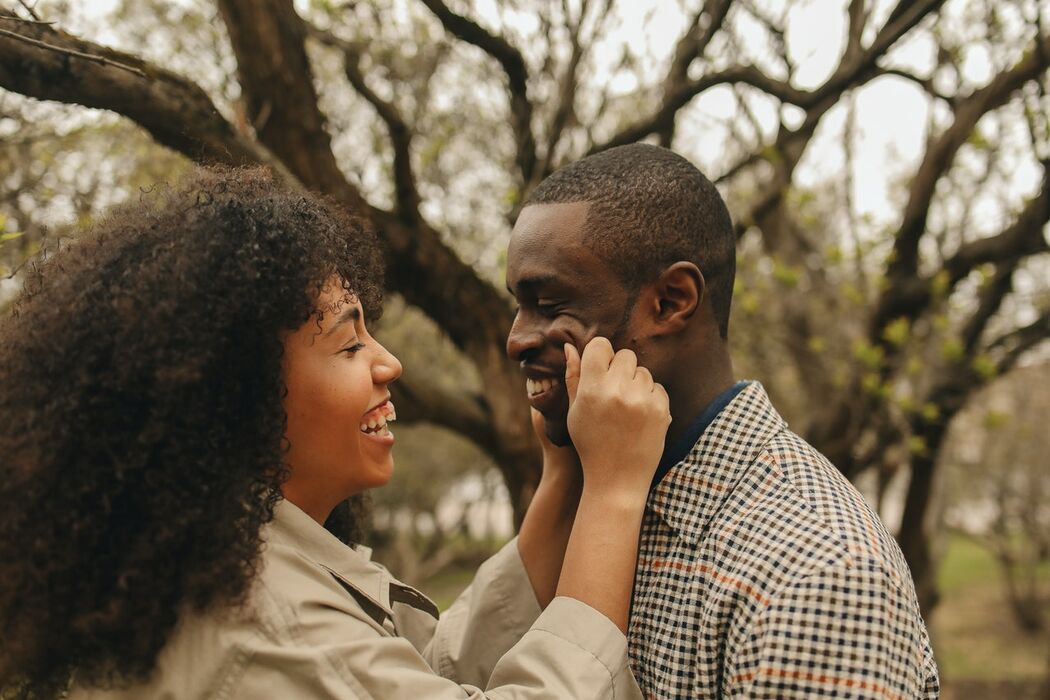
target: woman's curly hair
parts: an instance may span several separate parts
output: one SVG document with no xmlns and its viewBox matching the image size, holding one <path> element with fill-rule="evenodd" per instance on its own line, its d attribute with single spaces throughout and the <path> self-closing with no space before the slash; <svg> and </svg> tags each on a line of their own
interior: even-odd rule
<svg viewBox="0 0 1050 700">
<path fill-rule="evenodd" d="M 110 212 L 92 228 L 27 272 L 24 289 L 0 327 L 0 696 L 54 697 L 70 684 L 103 685 L 140 680 L 149 673 L 182 608 L 197 610 L 242 603 L 259 560 L 261 527 L 270 520 L 285 476 L 281 334 L 304 324 L 314 312 L 317 295 L 335 275 L 373 317 L 380 304 L 382 264 L 374 236 L 364 223 L 323 198 L 285 188 L 265 170 L 200 169 L 176 186 L 162 187 Z"/>
</svg>

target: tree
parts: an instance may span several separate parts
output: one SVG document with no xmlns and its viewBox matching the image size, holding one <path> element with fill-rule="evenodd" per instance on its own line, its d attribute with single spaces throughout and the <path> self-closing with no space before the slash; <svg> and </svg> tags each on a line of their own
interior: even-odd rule
<svg viewBox="0 0 1050 700">
<path fill-rule="evenodd" d="M 994 556 L 1002 571 L 1008 601 L 1021 629 L 1035 634 L 1045 629 L 1044 606 L 1050 599 L 1050 593 L 1039 575 L 1039 567 L 1050 561 L 1050 472 L 1045 468 L 1044 457 L 1049 446 L 1045 425 L 1046 410 L 1050 409 L 1050 396 L 1044 391 L 1032 391 L 1032 387 L 1050 385 L 1050 366 L 1044 364 L 1023 368 L 993 383 L 979 393 L 975 401 L 957 416 L 950 429 L 951 440 L 941 456 L 948 480 L 946 520 L 953 529 L 963 533 L 983 546 Z"/>
<path fill-rule="evenodd" d="M 1046 1 L 849 0 L 841 10 L 844 37 L 837 63 L 821 81 L 800 76 L 792 25 L 803 5 L 749 0 L 684 1 L 675 9 L 678 35 L 641 51 L 616 37 L 625 7 L 610 0 L 487 4 L 436 0 L 294 5 L 292 0 L 217 0 L 220 23 L 199 22 L 213 6 L 196 4 L 197 32 L 217 34 L 196 76 L 209 76 L 207 88 L 136 53 L 108 48 L 45 23 L 26 2 L 0 12 L 0 86 L 15 94 L 113 111 L 141 126 L 157 142 L 196 161 L 268 164 L 293 182 L 327 193 L 371 217 L 385 246 L 389 287 L 444 332 L 480 378 L 477 391 L 451 390 L 412 368 L 394 389 L 404 418 L 431 422 L 469 437 L 499 464 L 520 517 L 539 474 L 518 369 L 502 352 L 513 311 L 499 287 L 499 254 L 508 224 L 531 189 L 557 166 L 582 155 L 641 139 L 656 140 L 698 160 L 727 193 L 741 241 L 741 294 L 734 324 L 737 346 L 749 368 L 777 363 L 767 379 L 803 434 L 852 478 L 871 468 L 912 470 L 900 539 L 925 607 L 934 601 L 927 525 L 935 470 L 947 423 L 977 387 L 1009 369 L 1050 334 L 1050 308 L 1040 274 L 1048 247 L 1044 231 L 1050 212 L 1050 151 L 1045 83 L 1050 53 Z M 865 88 L 887 80 L 909 81 L 926 96 L 927 141 L 917 165 L 895 189 L 903 211 L 889 226 L 859 217 L 853 200 L 856 105 Z M 844 165 L 820 183 L 804 185 L 798 175 L 822 128 L 843 112 Z M 704 98 L 722 94 L 735 100 L 716 158 L 698 151 L 694 117 Z M 925 42 L 934 58 L 921 67 L 898 58 L 910 42 Z M 980 47 L 994 70 L 974 79 L 965 64 L 974 47 Z M 1025 168 L 1043 173 L 1021 198 L 1010 176 Z M 989 206 L 999 221 L 989 227 Z"/>
</svg>

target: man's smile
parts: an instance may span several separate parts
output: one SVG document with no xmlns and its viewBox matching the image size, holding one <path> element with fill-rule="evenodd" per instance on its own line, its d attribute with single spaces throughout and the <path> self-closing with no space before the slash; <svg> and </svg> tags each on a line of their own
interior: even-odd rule
<svg viewBox="0 0 1050 700">
<path fill-rule="evenodd" d="M 538 411 L 546 416 L 558 411 L 564 411 L 567 406 L 567 398 L 563 377 L 535 370 L 526 369 L 526 392 L 529 404 Z"/>
</svg>

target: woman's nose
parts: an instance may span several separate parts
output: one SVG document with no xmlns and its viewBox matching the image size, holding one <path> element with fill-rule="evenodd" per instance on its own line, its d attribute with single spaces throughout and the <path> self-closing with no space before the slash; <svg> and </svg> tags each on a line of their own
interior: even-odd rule
<svg viewBox="0 0 1050 700">
<path fill-rule="evenodd" d="M 380 353 L 373 365 L 373 379 L 376 384 L 384 384 L 392 382 L 399 378 L 402 373 L 402 366 L 399 360 L 383 346 L 379 345 Z"/>
</svg>

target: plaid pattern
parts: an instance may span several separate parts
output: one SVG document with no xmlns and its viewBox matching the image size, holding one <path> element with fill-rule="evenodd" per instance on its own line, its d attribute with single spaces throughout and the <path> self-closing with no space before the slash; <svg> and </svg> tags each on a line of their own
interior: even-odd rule
<svg viewBox="0 0 1050 700">
<path fill-rule="evenodd" d="M 644 693 L 649 698 L 938 698 L 939 683 L 928 635 L 920 615 L 909 570 L 896 543 L 853 486 L 821 454 L 788 429 L 757 381 L 746 387 L 714 420 L 688 455 L 652 491 L 643 524 L 629 638 L 630 663 Z"/>
</svg>

